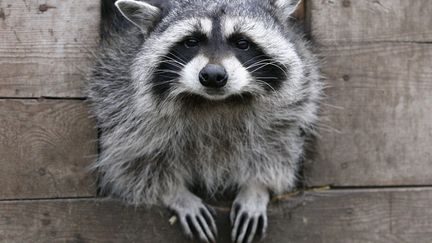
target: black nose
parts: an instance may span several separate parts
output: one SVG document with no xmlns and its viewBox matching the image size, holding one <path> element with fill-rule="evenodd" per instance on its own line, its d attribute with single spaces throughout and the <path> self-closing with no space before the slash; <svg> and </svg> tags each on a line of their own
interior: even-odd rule
<svg viewBox="0 0 432 243">
<path fill-rule="evenodd" d="M 217 65 L 213 64 L 209 64 L 203 68 L 199 74 L 199 80 L 202 85 L 206 87 L 219 88 L 220 88 L 226 85 L 228 79 L 228 75 L 224 67 Z"/>
</svg>

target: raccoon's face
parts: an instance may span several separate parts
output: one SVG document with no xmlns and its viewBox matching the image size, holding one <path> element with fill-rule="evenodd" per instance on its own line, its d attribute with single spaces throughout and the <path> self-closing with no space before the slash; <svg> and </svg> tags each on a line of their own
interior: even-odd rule
<svg viewBox="0 0 432 243">
<path fill-rule="evenodd" d="M 156 6 L 148 1 L 142 2 L 127 0 L 119 0 L 116 4 L 124 15 L 142 30 L 146 38 L 141 51 L 133 68 L 133 74 L 137 88 L 143 94 L 149 91 L 159 97 L 173 98 L 184 95 L 197 95 L 210 100 L 223 100 L 233 96 L 241 96 L 245 95 L 260 96 L 270 95 L 280 92 L 294 92 L 301 78 L 302 65 L 293 45 L 284 34 L 284 23 L 294 9 L 298 1 L 287 0 L 283 1 L 241 1 L 236 4 L 225 1 L 211 1 L 203 0 L 192 3 L 188 1 L 175 1 L 176 6 L 168 1 L 160 1 Z M 277 6 L 287 8 L 285 12 L 279 14 L 289 14 L 283 18 L 283 22 L 278 18 L 278 14 L 275 10 Z"/>
</svg>

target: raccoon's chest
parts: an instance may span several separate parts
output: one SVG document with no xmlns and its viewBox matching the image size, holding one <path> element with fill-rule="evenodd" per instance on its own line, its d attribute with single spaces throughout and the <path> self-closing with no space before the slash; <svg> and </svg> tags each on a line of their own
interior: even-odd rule
<svg viewBox="0 0 432 243">
<path fill-rule="evenodd" d="M 183 110 L 180 114 L 176 114 L 168 120 L 176 122 L 164 122 L 165 119 L 153 124 L 162 126 L 159 130 L 164 131 L 168 136 L 164 137 L 166 146 L 165 149 L 170 160 L 176 160 L 177 163 L 186 167 L 197 168 L 202 167 L 215 169 L 229 170 L 234 164 L 249 160 L 253 155 L 253 151 L 258 151 L 254 148 L 265 143 L 265 128 L 269 118 L 260 119 L 261 116 L 250 107 L 245 106 L 237 109 L 230 107 L 208 107 L 208 109 L 195 109 L 189 112 Z"/>
<path fill-rule="evenodd" d="M 248 121 L 247 116 L 234 116 L 231 114 L 210 113 L 206 114 L 188 114 L 191 116 L 179 118 L 175 127 L 169 127 L 173 136 L 169 139 L 174 152 L 179 154 L 173 154 L 183 160 L 198 161 L 201 163 L 223 163 L 238 153 L 241 148 L 250 144 L 251 130 L 247 128 Z"/>
<path fill-rule="evenodd" d="M 245 129 L 239 126 L 230 127 L 219 124 L 213 127 L 199 128 L 196 127 L 189 130 L 183 131 L 183 142 L 182 146 L 183 156 L 188 160 L 195 161 L 200 164 L 216 164 L 221 165 L 226 163 L 234 157 L 238 156 L 239 150 L 249 144 L 248 138 L 249 136 Z"/>
<path fill-rule="evenodd" d="M 246 161 L 241 157 L 244 155 L 246 144 L 248 145 L 247 136 L 242 129 L 237 127 L 223 128 L 219 126 L 212 129 L 192 131 L 185 135 L 187 138 L 184 143 L 182 156 L 179 156 L 179 163 L 191 173 L 192 177 L 191 179 L 195 185 L 199 185 L 205 187 L 209 191 L 220 190 L 232 184 L 234 171 L 238 171 L 238 168 Z"/>
</svg>

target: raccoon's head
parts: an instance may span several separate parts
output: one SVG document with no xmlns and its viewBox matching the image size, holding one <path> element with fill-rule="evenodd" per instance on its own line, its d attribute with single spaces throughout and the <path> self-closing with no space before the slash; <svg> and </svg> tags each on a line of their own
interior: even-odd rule
<svg viewBox="0 0 432 243">
<path fill-rule="evenodd" d="M 157 97 L 173 98 L 185 95 L 194 95 L 215 101 L 224 100 L 234 96 L 270 96 L 281 92 L 294 95 L 300 86 L 304 66 L 290 38 L 289 21 L 301 0 L 175 0 L 146 0 L 142 1 L 128 0 L 118 0 L 116 5 L 122 14 L 142 31 L 143 37 L 143 44 L 132 69 L 132 75 L 139 96 L 150 92 Z"/>
</svg>

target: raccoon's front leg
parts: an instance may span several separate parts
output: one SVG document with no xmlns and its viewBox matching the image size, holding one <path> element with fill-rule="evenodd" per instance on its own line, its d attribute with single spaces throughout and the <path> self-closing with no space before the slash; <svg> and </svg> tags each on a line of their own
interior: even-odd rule
<svg viewBox="0 0 432 243">
<path fill-rule="evenodd" d="M 269 200 L 269 191 L 265 186 L 257 183 L 252 183 L 241 187 L 232 207 L 230 217 L 233 228 L 231 236 L 233 242 L 238 243 L 246 242 L 249 243 L 253 241 L 255 235 L 258 234 L 261 238 L 264 237 L 267 227 L 267 207 Z"/>
<path fill-rule="evenodd" d="M 190 238 L 196 237 L 203 242 L 214 242 L 217 235 L 217 230 L 214 218 L 215 213 L 214 209 L 204 204 L 202 200 L 184 187 L 180 187 L 173 192 L 166 195 L 162 198 L 165 206 L 176 213 L 185 234 Z"/>
</svg>

